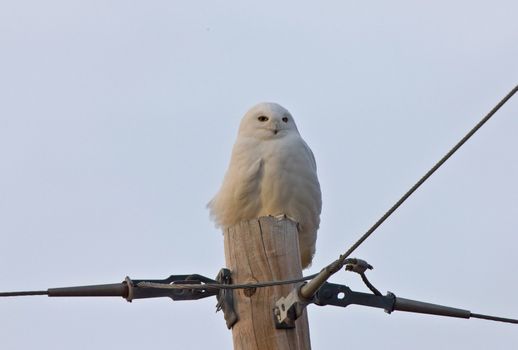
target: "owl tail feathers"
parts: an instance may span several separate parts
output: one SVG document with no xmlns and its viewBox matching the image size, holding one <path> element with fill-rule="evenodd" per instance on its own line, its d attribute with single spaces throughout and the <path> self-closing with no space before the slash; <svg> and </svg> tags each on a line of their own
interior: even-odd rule
<svg viewBox="0 0 518 350">
<path fill-rule="evenodd" d="M 214 222 L 216 228 L 221 228 L 222 226 L 220 221 L 219 216 L 216 210 L 216 197 L 213 198 L 213 199 L 209 201 L 206 205 L 206 207 L 209 211 L 209 215 L 210 219 Z"/>
</svg>

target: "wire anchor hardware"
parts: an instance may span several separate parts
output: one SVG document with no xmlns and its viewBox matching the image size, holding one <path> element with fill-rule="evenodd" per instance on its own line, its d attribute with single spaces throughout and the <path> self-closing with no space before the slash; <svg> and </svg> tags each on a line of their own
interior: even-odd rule
<svg viewBox="0 0 518 350">
<path fill-rule="evenodd" d="M 435 304 L 420 301 L 398 297 L 394 294 L 389 292 L 384 296 L 368 281 L 365 275 L 365 271 L 373 268 L 365 260 L 353 259 L 344 259 L 345 269 L 360 274 L 364 282 L 373 294 L 353 291 L 347 286 L 325 282 L 310 298 L 304 297 L 301 292 L 306 283 L 300 284 L 293 289 L 286 297 L 281 297 L 275 304 L 273 311 L 276 327 L 280 329 L 295 327 L 295 320 L 301 316 L 305 307 L 310 304 L 314 304 L 320 306 L 330 305 L 344 307 L 351 305 L 360 305 L 384 309 L 389 314 L 395 311 L 400 311 L 468 319 L 476 318 L 518 324 L 518 320 L 506 318 L 476 314 L 466 310 Z"/>
<path fill-rule="evenodd" d="M 281 284 L 298 284 L 288 296 L 280 298 L 274 305 L 273 312 L 276 328 L 294 328 L 295 320 L 302 315 L 304 308 L 311 303 L 320 306 L 331 305 L 344 307 L 354 304 L 384 309 L 388 313 L 395 311 L 401 311 L 464 318 L 474 318 L 518 324 L 518 320 L 472 313 L 469 311 L 397 297 L 390 292 L 385 296 L 375 293 L 371 294 L 352 291 L 348 286 L 325 282 L 310 298 L 302 297 L 301 289 L 308 283 L 300 283 L 300 281 L 314 276 L 307 276 L 301 279 L 295 280 L 272 281 L 247 284 L 232 284 L 231 271 L 223 268 L 214 280 L 198 274 L 178 275 L 172 275 L 167 278 L 159 280 L 133 280 L 128 277 L 121 283 L 55 288 L 39 291 L 0 292 L 0 297 L 5 297 L 39 295 L 46 295 L 50 297 L 121 297 L 130 302 L 137 299 L 168 297 L 175 301 L 190 300 L 196 300 L 216 295 L 218 302 L 216 306 L 218 311 L 222 310 L 229 330 L 238 320 L 238 316 L 234 308 L 233 289 L 264 288 Z M 365 276 L 364 272 L 373 267 L 361 259 L 346 259 L 346 270 L 353 271 Z"/>
<path fill-rule="evenodd" d="M 49 297 L 121 297 L 130 302 L 136 299 L 142 299 L 164 297 L 170 297 L 173 301 L 194 300 L 215 296 L 219 302 L 216 304 L 217 311 L 223 311 L 226 322 L 229 329 L 237 322 L 238 317 L 234 309 L 233 295 L 231 290 L 222 288 L 215 288 L 210 285 L 231 285 L 231 271 L 223 267 L 218 274 L 215 280 L 206 277 L 198 274 L 172 275 L 164 279 L 143 280 L 133 280 L 128 277 L 121 283 L 55 288 L 39 291 L 5 292 L 0 292 L 0 297 L 46 295 Z M 181 288 L 168 288 L 173 286 L 177 286 Z"/>
</svg>

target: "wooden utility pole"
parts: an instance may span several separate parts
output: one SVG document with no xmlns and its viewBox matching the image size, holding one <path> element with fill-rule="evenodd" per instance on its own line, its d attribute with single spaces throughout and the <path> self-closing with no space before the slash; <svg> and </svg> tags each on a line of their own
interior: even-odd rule
<svg viewBox="0 0 518 350">
<path fill-rule="evenodd" d="M 299 252 L 297 223 L 283 216 L 274 217 L 270 216 L 242 222 L 225 230 L 225 251 L 226 265 L 231 270 L 232 284 L 252 283 L 279 280 L 293 279 L 302 277 L 302 271 Z M 234 290 L 234 308 L 240 320 L 232 327 L 234 350 L 259 350 L 310 349 L 309 329 L 306 311 L 295 323 L 296 327 L 292 329 L 276 329 L 272 310 L 277 299 L 288 294 L 294 286 L 294 284 L 253 289 L 244 289 Z"/>
</svg>

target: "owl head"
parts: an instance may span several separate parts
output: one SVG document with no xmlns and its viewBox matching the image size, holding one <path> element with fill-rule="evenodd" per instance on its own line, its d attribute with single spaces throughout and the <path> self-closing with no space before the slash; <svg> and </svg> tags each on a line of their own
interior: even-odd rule
<svg viewBox="0 0 518 350">
<path fill-rule="evenodd" d="M 281 138 L 293 133 L 298 134 L 298 130 L 291 114 L 283 107 L 276 103 L 263 102 L 265 103 L 260 103 L 251 108 L 244 116 L 241 122 L 239 130 L 239 136 L 251 137 L 265 140 Z"/>
</svg>

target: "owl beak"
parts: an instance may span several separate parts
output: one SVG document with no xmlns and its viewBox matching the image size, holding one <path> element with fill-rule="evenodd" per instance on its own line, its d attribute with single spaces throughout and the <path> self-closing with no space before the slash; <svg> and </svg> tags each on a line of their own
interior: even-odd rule
<svg viewBox="0 0 518 350">
<path fill-rule="evenodd" d="M 279 126 L 280 125 L 276 122 L 274 122 L 274 129 L 272 130 L 275 136 L 276 135 L 277 135 L 280 129 Z"/>
</svg>

